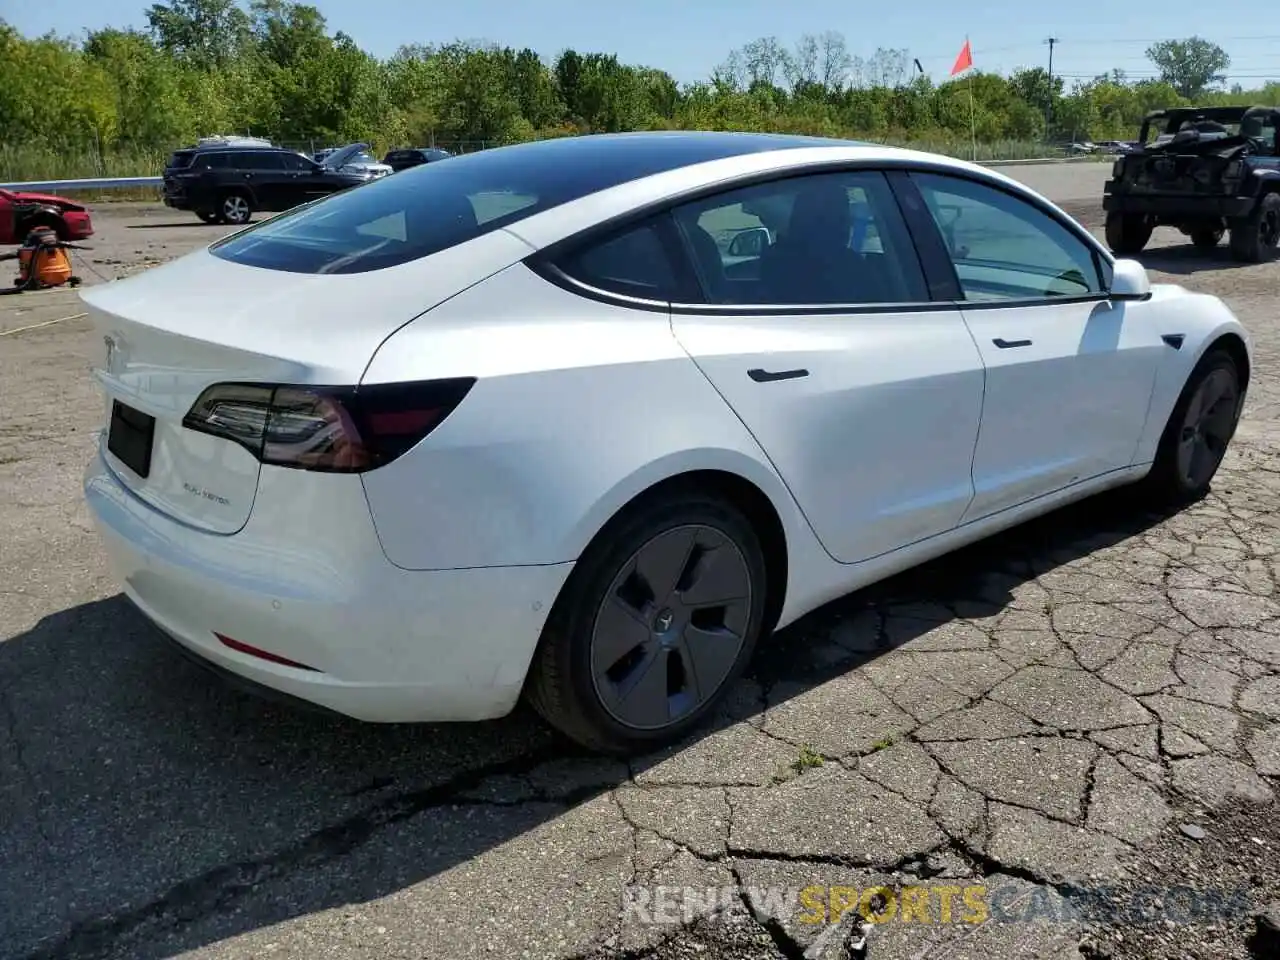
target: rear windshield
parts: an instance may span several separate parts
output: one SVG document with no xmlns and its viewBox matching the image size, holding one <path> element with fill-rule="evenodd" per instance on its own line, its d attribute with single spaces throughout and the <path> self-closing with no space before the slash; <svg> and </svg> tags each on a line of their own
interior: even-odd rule
<svg viewBox="0 0 1280 960">
<path fill-rule="evenodd" d="M 391 267 L 435 253 L 534 214 L 612 186 L 688 164 L 786 145 L 760 138 L 662 135 L 571 137 L 493 149 L 451 158 L 452 164 L 420 164 L 395 175 L 356 186 L 271 219 L 212 245 L 211 252 L 222 259 L 251 266 L 298 273 L 321 274 L 359 273 Z"/>
<path fill-rule="evenodd" d="M 194 152 L 190 151 L 177 151 L 171 155 L 167 163 L 167 167 L 171 169 L 182 169 L 190 166 L 194 157 Z"/>
</svg>

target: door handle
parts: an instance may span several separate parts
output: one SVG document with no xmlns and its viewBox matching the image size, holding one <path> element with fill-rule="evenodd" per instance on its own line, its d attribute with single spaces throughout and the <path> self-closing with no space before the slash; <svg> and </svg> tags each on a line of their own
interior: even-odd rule
<svg viewBox="0 0 1280 960">
<path fill-rule="evenodd" d="M 1001 349 L 1023 347 L 1032 345 L 1032 340 L 1028 339 L 1008 341 L 998 337 L 993 340 L 994 345 Z"/>
<path fill-rule="evenodd" d="M 747 371 L 749 378 L 759 383 L 807 377 L 810 372 L 805 368 L 780 371 L 769 371 L 759 368 L 754 368 Z"/>
</svg>

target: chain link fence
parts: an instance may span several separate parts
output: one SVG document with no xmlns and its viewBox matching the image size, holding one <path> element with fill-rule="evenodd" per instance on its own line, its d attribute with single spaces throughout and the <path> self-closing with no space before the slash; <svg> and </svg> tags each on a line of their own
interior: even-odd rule
<svg viewBox="0 0 1280 960">
<path fill-rule="evenodd" d="M 384 151 L 370 150 L 380 159 L 388 150 L 412 148 L 430 148 L 441 149 L 456 155 L 476 152 L 502 145 L 502 141 L 494 140 L 439 140 L 429 137 L 425 143 L 399 143 L 390 145 Z M 312 138 L 304 140 L 279 140 L 273 141 L 277 146 L 287 149 L 294 150 L 307 156 L 313 157 L 321 151 L 346 146 L 346 142 L 339 142 L 321 138 Z"/>
</svg>

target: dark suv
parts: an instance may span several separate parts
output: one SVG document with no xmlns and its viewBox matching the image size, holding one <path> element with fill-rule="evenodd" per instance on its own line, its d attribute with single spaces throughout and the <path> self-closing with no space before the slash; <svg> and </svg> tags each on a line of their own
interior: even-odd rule
<svg viewBox="0 0 1280 960">
<path fill-rule="evenodd" d="M 207 223 L 246 224 L 255 211 L 278 212 L 369 181 L 365 175 L 339 172 L 346 149 L 337 151 L 322 164 L 289 149 L 255 145 L 218 144 L 202 145 L 177 151 L 170 156 L 163 175 L 164 204 L 175 209 L 190 210 Z"/>
</svg>

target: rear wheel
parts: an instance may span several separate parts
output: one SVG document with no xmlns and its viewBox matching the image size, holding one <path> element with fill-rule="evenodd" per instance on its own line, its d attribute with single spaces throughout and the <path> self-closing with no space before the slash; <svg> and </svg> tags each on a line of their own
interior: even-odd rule
<svg viewBox="0 0 1280 960">
<path fill-rule="evenodd" d="M 733 506 L 712 496 L 689 492 L 662 495 L 624 513 L 607 527 L 582 556 L 549 617 L 526 687 L 528 700 L 553 727 L 588 748 L 608 753 L 628 753 L 656 748 L 678 739 L 712 714 L 749 662 L 763 621 L 766 578 L 762 547 L 748 519 Z"/>
<path fill-rule="evenodd" d="M 1230 250 L 1235 259 L 1242 262 L 1259 262 L 1270 255 L 1280 243 L 1280 193 L 1271 193 L 1262 198 L 1250 215 L 1232 222 L 1230 234 Z"/>
<path fill-rule="evenodd" d="M 1219 244 L 1225 233 L 1224 227 L 1211 228 L 1201 228 L 1190 231 L 1189 235 L 1192 242 L 1198 248 L 1207 249 L 1214 248 Z"/>
<path fill-rule="evenodd" d="M 239 225 L 248 223 L 252 214 L 252 206 L 249 199 L 245 194 L 238 192 L 234 192 L 223 195 L 219 205 L 219 212 L 221 219 L 230 224 Z"/>
<path fill-rule="evenodd" d="M 1146 480 L 1147 488 L 1161 503 L 1175 505 L 1195 500 L 1207 493 L 1237 427 L 1242 403 L 1240 372 L 1235 361 L 1226 350 L 1216 349 L 1205 355 L 1191 374 L 1170 416 L 1160 442 L 1152 469 Z"/>
<path fill-rule="evenodd" d="M 215 224 L 221 222 L 221 216 L 218 211 L 204 210 L 196 210 L 196 214 L 199 219 L 208 224 Z"/>
<path fill-rule="evenodd" d="M 1153 229 L 1151 221 L 1144 215 L 1113 212 L 1106 215 L 1105 234 L 1108 245 L 1113 252 L 1121 256 L 1133 255 L 1142 251 L 1150 239 Z"/>
</svg>

